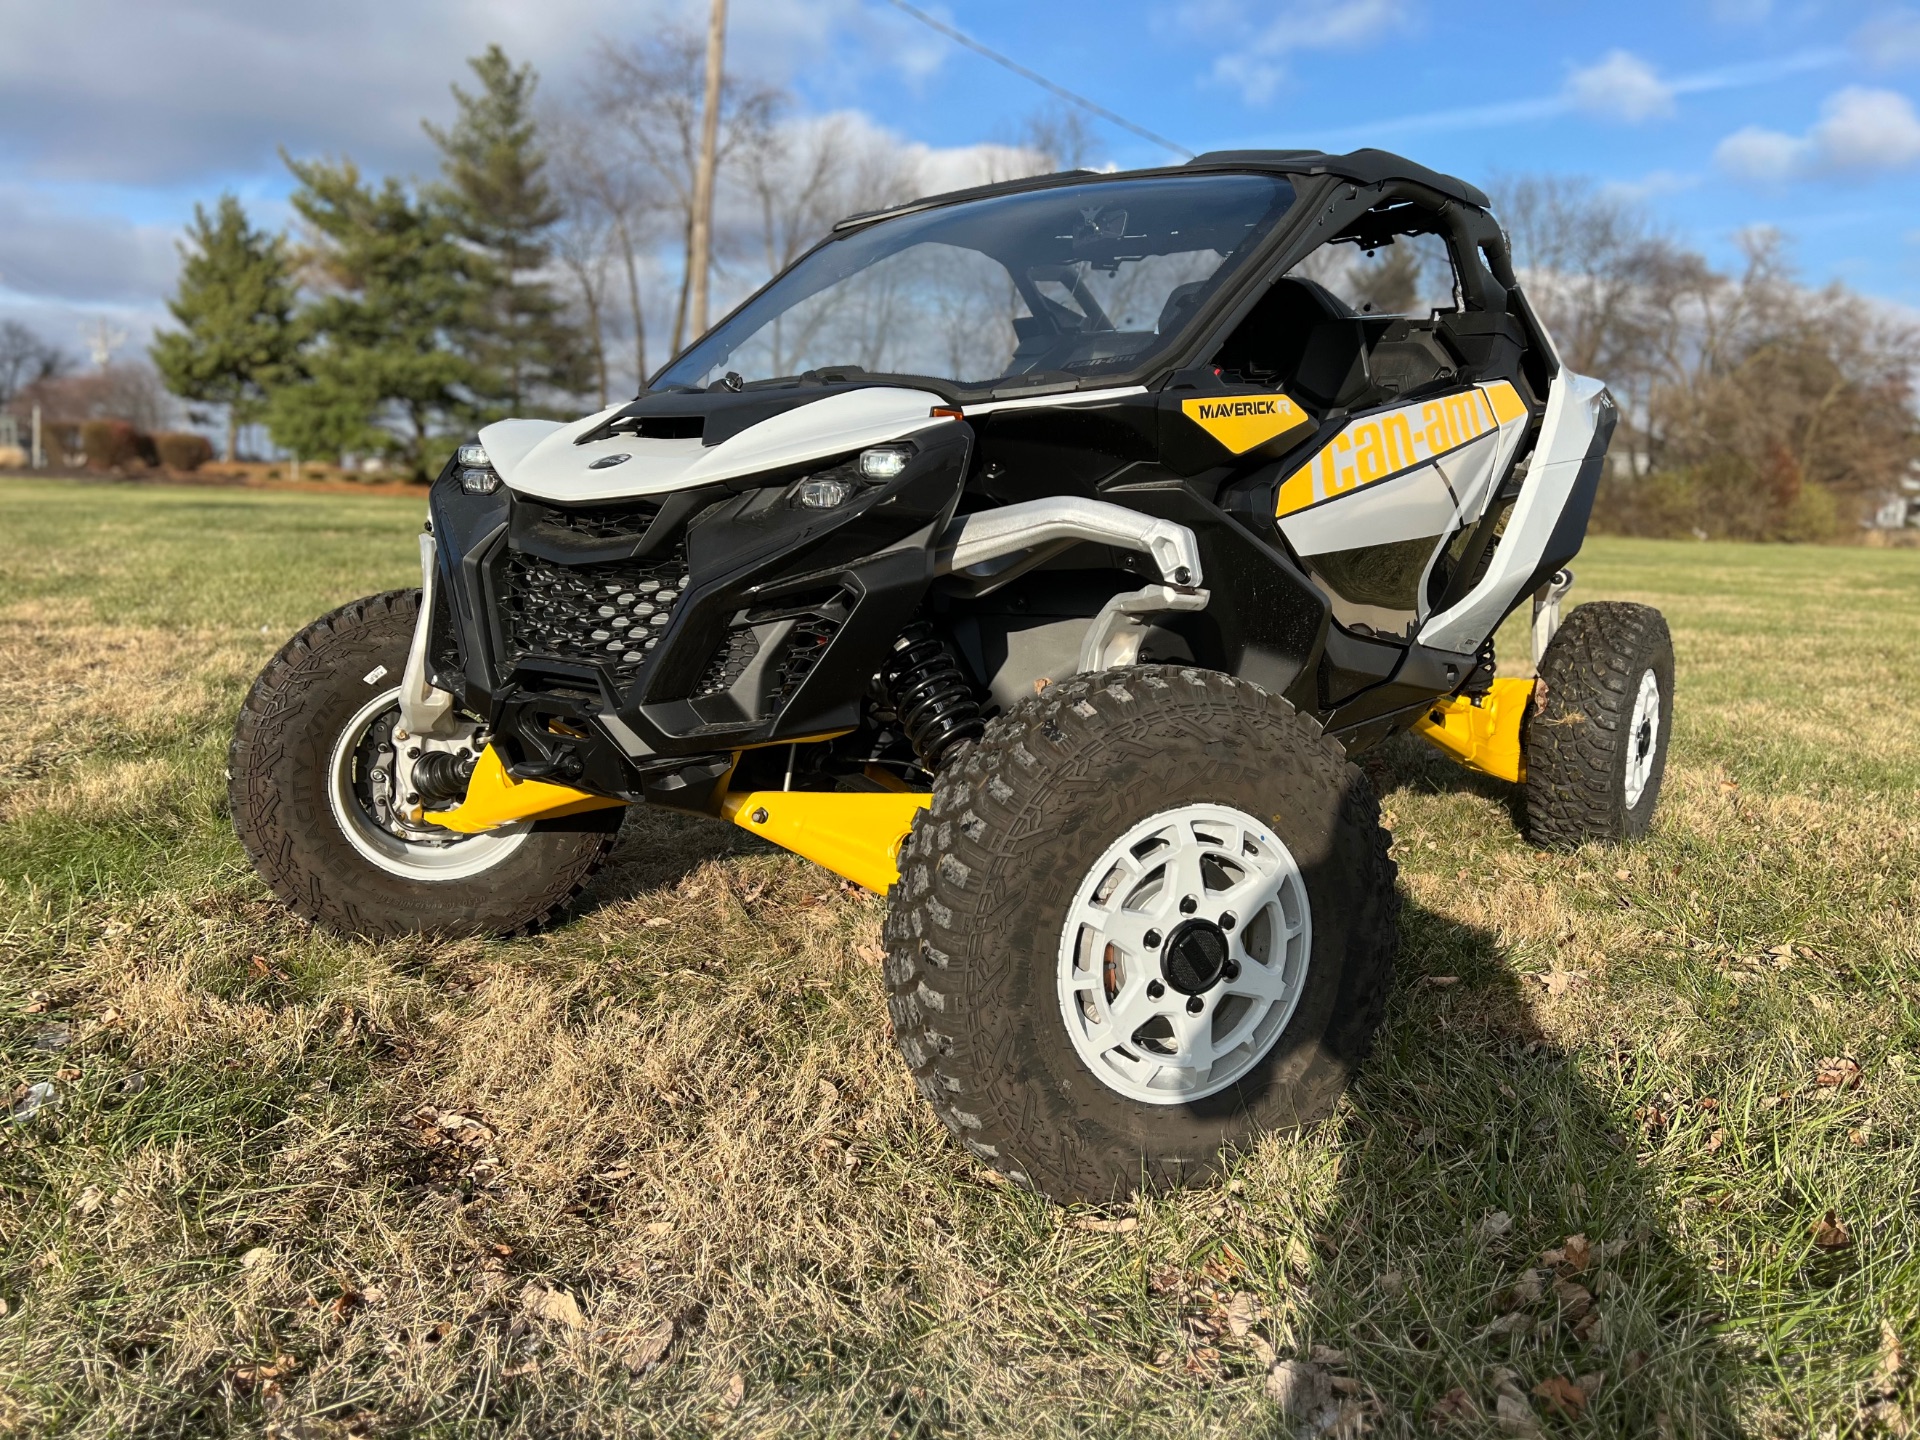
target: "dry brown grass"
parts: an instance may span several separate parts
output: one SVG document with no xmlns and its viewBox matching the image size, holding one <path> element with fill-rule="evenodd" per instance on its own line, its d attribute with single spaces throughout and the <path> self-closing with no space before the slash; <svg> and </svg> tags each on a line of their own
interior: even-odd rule
<svg viewBox="0 0 1920 1440">
<path fill-rule="evenodd" d="M 219 762 L 236 691 L 265 654 L 258 595 L 284 590 L 306 609 L 405 578 L 405 536 L 366 578 L 317 580 L 362 542 L 325 501 L 249 500 L 248 524 L 288 523 L 295 541 L 230 538 L 205 563 L 257 583 L 191 593 L 170 611 L 126 583 L 74 514 L 40 491 L 14 512 L 27 525 L 52 506 L 69 549 L 1 573 L 0 672 L 13 733 L 0 742 L 0 1043 L 16 1087 L 51 1082 L 60 1104 L 0 1134 L 0 1427 L 23 1434 L 1286 1434 L 1263 1379 L 1273 1359 L 1315 1362 L 1342 1383 L 1326 1422 L 1344 1434 L 1496 1433 L 1501 1424 L 1586 1435 L 1892 1434 L 1912 1411 L 1906 1359 L 1889 1368 L 1884 1336 L 1920 1346 L 1916 1155 L 1920 762 L 1907 735 L 1853 722 L 1859 702 L 1920 675 L 1920 637 L 1863 633 L 1830 564 L 1782 573 L 1771 552 L 1596 545 L 1583 591 L 1652 597 L 1674 617 L 1684 706 L 1659 832 L 1634 850 L 1544 856 L 1518 843 L 1504 792 L 1405 746 L 1376 761 L 1409 902 L 1401 980 L 1378 1055 L 1332 1121 L 1305 1136 L 1272 1136 L 1238 1161 L 1228 1182 L 1096 1214 L 1062 1212 L 977 1168 L 923 1110 L 892 1050 L 877 972 L 880 902 L 720 824 L 637 813 L 584 915 L 548 937 L 516 943 L 356 945 L 306 930 L 265 899 L 223 827 Z M 1759 630 L 1827 657 L 1823 682 L 1783 685 L 1738 639 Z M 1920 596 L 1915 556 L 1870 554 L 1863 589 Z M 1559 1416 L 1534 1387 L 1605 1372 L 1580 1416 Z M 152 528 L 149 563 L 167 563 L 168 499 L 97 523 Z M 1582 1269 L 1563 1258 L 1570 1234 L 1598 1247 Z M 1848 1245 L 1813 1243 L 1830 1209 Z"/>
</svg>

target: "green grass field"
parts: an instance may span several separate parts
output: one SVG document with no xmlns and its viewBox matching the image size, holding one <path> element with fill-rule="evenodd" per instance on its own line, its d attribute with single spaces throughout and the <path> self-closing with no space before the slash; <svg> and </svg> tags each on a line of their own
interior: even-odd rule
<svg viewBox="0 0 1920 1440">
<path fill-rule="evenodd" d="M 0 1429 L 25 1434 L 1290 1435 L 1267 1378 L 1275 1362 L 1302 1361 L 1331 1399 L 1301 1433 L 1843 1436 L 1908 1433 L 1920 1345 L 1920 728 L 1920 553 L 1595 541 L 1578 563 L 1578 598 L 1632 597 L 1667 611 L 1680 660 L 1673 760 L 1655 835 L 1633 849 L 1543 855 L 1518 840 L 1508 788 L 1458 772 L 1406 741 L 1375 760 L 1407 898 L 1402 970 L 1378 1052 L 1331 1122 L 1241 1156 L 1226 1183 L 1102 1213 L 1060 1211 L 977 1168 L 916 1100 L 890 1041 L 877 964 L 880 902 L 718 823 L 636 813 L 585 914 L 532 942 L 362 945 L 308 931 L 271 903 L 242 858 L 223 811 L 223 749 L 244 685 L 293 629 L 342 600 L 413 580 L 419 502 L 0 481 L 0 1043 L 15 1116 L 0 1132 Z"/>
</svg>

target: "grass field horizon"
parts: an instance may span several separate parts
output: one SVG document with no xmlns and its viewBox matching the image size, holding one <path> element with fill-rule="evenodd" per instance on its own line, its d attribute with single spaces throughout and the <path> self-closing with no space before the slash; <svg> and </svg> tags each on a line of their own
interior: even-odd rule
<svg viewBox="0 0 1920 1440">
<path fill-rule="evenodd" d="M 1471 776 L 1406 740 L 1367 761 L 1393 828 L 1406 905 L 1400 971 L 1378 1050 L 1328 1123 L 1254 1146 L 1221 1183 L 1100 1211 L 1059 1209 L 976 1166 L 920 1104 L 891 1043 L 877 961 L 882 902 L 720 823 L 636 811 L 580 915 L 552 934 L 517 942 L 362 944 L 305 928 L 268 899 L 230 833 L 221 778 L 233 714 L 251 677 L 300 625 L 352 597 L 417 582 L 418 500 L 0 480 L 0 954 L 0 1044 L 14 1117 L 0 1132 L 0 1434 L 1294 1435 L 1844 1436 L 1909 1433 L 1920 1332 L 1920 726 L 1920 552 L 1594 539 L 1576 562 L 1576 599 L 1640 599 L 1667 612 L 1678 654 L 1674 748 L 1655 834 L 1637 846 L 1549 855 L 1520 841 L 1508 786 Z M 1325 1400 L 1308 1421 L 1280 1416 L 1270 1371 L 1284 1366 Z"/>
</svg>

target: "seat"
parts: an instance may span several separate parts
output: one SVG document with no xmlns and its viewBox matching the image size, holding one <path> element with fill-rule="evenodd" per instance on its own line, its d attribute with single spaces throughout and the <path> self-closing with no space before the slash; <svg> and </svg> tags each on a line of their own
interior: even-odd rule
<svg viewBox="0 0 1920 1440">
<path fill-rule="evenodd" d="M 1214 363 L 1223 369 L 1236 370 L 1248 379 L 1271 380 L 1308 403 L 1324 410 L 1352 405 L 1371 389 L 1362 320 L 1322 285 L 1303 277 L 1286 276 L 1275 282 L 1219 350 Z"/>
</svg>

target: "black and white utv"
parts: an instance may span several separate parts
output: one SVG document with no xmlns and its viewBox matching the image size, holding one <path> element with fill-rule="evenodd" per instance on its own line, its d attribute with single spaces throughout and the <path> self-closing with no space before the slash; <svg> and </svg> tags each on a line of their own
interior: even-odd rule
<svg viewBox="0 0 1920 1440">
<path fill-rule="evenodd" d="M 636 401 L 569 424 L 503 420 L 460 448 L 432 488 L 421 587 L 350 603 L 293 638 L 248 695 L 231 752 L 231 795 L 240 837 L 270 887 L 299 913 L 348 933 L 510 934 L 552 921 L 607 855 L 624 805 L 644 803 L 724 818 L 888 896 L 886 982 L 899 1043 L 926 1099 L 974 1155 L 1058 1199 L 1099 1199 L 1210 1173 L 1222 1149 L 1325 1113 L 1380 1024 L 1396 943 L 1395 868 L 1358 752 L 1412 729 L 1471 766 L 1525 785 L 1526 827 L 1540 844 L 1629 839 L 1646 831 L 1660 788 L 1674 693 L 1671 645 L 1657 611 L 1600 602 L 1559 614 L 1616 417 L 1602 383 L 1566 372 L 1516 284 L 1506 242 L 1478 189 L 1385 153 L 1217 152 L 1175 169 L 1023 179 L 851 218 L 668 366 Z M 1491 636 L 1530 598 L 1537 680 L 1495 679 Z"/>
</svg>

